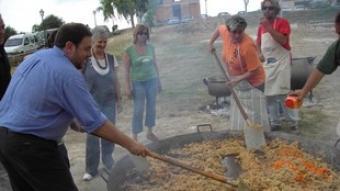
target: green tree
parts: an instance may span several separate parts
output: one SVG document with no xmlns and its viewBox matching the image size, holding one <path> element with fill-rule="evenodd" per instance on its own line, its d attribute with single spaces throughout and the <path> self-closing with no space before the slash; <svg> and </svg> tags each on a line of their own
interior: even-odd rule
<svg viewBox="0 0 340 191">
<path fill-rule="evenodd" d="M 35 23 L 32 27 L 32 31 L 33 33 L 41 30 L 39 29 L 41 28 L 40 25 L 36 24 Z"/>
<path fill-rule="evenodd" d="M 45 18 L 43 20 L 41 24 L 34 24 L 32 27 L 32 32 L 42 31 L 48 29 L 54 28 L 58 28 L 65 23 L 64 22 L 61 18 L 60 18 L 51 14 L 52 15 L 49 15 Z"/>
<path fill-rule="evenodd" d="M 156 11 L 157 5 L 159 4 L 159 0 L 149 0 L 149 2 L 146 13 L 144 14 L 142 19 L 143 23 L 149 26 L 149 27 L 153 27 L 154 25 L 154 18 Z"/>
<path fill-rule="evenodd" d="M 109 19 L 110 17 L 112 20 L 113 26 L 115 26 L 114 18 L 115 18 L 114 8 L 113 4 L 113 0 L 100 0 L 100 2 L 101 6 L 96 9 L 95 11 L 102 11 L 104 18 L 105 21 Z"/>
<path fill-rule="evenodd" d="M 52 15 L 48 15 L 45 19 L 44 18 L 40 26 L 40 28 L 41 30 L 53 28 L 58 28 L 65 23 L 64 22 L 61 18 L 60 18 L 51 14 Z"/>
<path fill-rule="evenodd" d="M 141 20 L 143 16 L 149 9 L 150 8 L 152 8 L 149 6 L 153 4 L 148 2 L 153 1 L 151 0 L 134 0 L 135 2 L 135 8 L 136 16 Z"/>
<path fill-rule="evenodd" d="M 5 31 L 5 40 L 6 40 L 11 36 L 17 34 L 17 31 L 13 28 L 10 26 L 6 26 Z"/>
<path fill-rule="evenodd" d="M 115 17 L 113 9 L 114 10 L 115 8 L 118 14 L 123 16 L 127 21 L 131 22 L 132 27 L 136 26 L 135 25 L 134 17 L 135 15 L 141 19 L 143 15 L 147 12 L 148 8 L 148 0 L 100 0 L 101 6 L 101 10 L 103 11 L 104 19 L 110 17 L 114 18 Z"/>
<path fill-rule="evenodd" d="M 113 3 L 116 8 L 117 11 L 119 15 L 121 15 L 128 21 L 130 21 L 133 28 L 135 27 L 134 14 L 135 16 L 135 0 L 113 0 Z"/>
</svg>

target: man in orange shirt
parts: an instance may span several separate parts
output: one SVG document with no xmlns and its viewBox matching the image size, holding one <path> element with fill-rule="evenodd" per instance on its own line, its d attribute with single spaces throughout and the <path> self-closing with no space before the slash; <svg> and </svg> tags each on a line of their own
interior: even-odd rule
<svg viewBox="0 0 340 191">
<path fill-rule="evenodd" d="M 222 58 L 231 80 L 228 83 L 229 86 L 233 86 L 239 96 L 242 103 L 247 109 L 246 109 L 250 118 L 260 124 L 268 131 L 269 126 L 265 102 L 263 95 L 265 76 L 264 69 L 258 56 L 257 48 L 253 40 L 246 34 L 244 32 L 247 26 L 245 19 L 239 16 L 232 16 L 225 24 L 218 27 L 211 37 L 209 44 L 210 52 L 215 51 L 213 44 L 219 36 L 223 41 Z M 240 130 L 244 125 L 244 121 L 238 110 L 235 103 L 232 101 L 232 107 L 231 115 L 232 127 Z"/>
</svg>

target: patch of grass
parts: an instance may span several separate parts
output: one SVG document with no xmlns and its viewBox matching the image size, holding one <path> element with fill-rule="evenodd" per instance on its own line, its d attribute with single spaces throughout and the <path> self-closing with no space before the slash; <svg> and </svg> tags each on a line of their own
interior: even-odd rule
<svg viewBox="0 0 340 191">
<path fill-rule="evenodd" d="M 331 125 L 329 121 L 330 117 L 320 110 L 302 110 L 304 111 L 300 112 L 302 121 L 300 121 L 299 126 L 300 130 L 307 136 L 312 136 L 317 134 L 326 129 L 323 127 L 329 126 Z"/>
<path fill-rule="evenodd" d="M 123 54 L 123 53 L 128 46 L 132 44 L 132 38 L 133 40 L 132 34 L 132 30 L 127 30 L 117 35 L 112 36 L 108 41 L 107 48 L 107 50 L 108 52 L 114 55 L 120 60 Z"/>
</svg>

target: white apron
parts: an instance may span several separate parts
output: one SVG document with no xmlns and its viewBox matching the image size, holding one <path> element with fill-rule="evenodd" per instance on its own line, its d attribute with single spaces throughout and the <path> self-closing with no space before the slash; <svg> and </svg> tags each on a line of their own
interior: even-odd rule
<svg viewBox="0 0 340 191">
<path fill-rule="evenodd" d="M 273 39 L 269 32 L 267 32 L 261 35 L 261 49 L 262 53 L 266 60 L 264 64 L 265 74 L 266 72 L 265 88 L 264 92 L 265 96 L 270 96 L 286 94 L 290 91 L 291 67 L 291 56 L 290 51 L 286 49 L 281 45 Z M 274 30 L 276 25 L 276 23 L 274 20 Z"/>
<path fill-rule="evenodd" d="M 260 124 L 265 132 L 270 132 L 270 127 L 268 119 L 268 115 L 267 111 L 265 98 L 263 94 L 259 89 L 255 88 L 246 80 L 241 80 L 234 88 L 235 92 L 239 98 L 241 104 L 244 108 L 249 117 L 250 121 Z M 245 130 L 246 123 L 234 99 L 231 99 L 231 129 L 236 130 Z M 240 55 L 240 51 L 236 51 L 238 52 L 238 60 L 243 70 L 241 62 L 242 62 Z"/>
<path fill-rule="evenodd" d="M 246 80 L 242 80 L 238 85 L 234 86 L 235 91 L 238 96 L 241 103 L 251 122 L 255 122 L 263 127 L 264 132 L 270 132 L 270 128 L 267 111 L 265 98 L 262 92 L 256 88 L 252 87 Z M 243 130 L 246 125 L 246 123 L 234 99 L 231 99 L 231 129 L 236 130 Z"/>
</svg>

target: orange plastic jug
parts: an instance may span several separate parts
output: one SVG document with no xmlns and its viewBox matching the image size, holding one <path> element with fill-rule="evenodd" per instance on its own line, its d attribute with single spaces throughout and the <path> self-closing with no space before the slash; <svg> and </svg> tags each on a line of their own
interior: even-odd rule
<svg viewBox="0 0 340 191">
<path fill-rule="evenodd" d="M 286 104 L 284 105 L 288 108 L 293 109 L 299 108 L 302 104 L 303 103 L 299 100 L 298 100 L 297 96 L 295 96 L 289 95 L 291 96 L 287 96 L 284 103 Z"/>
</svg>

